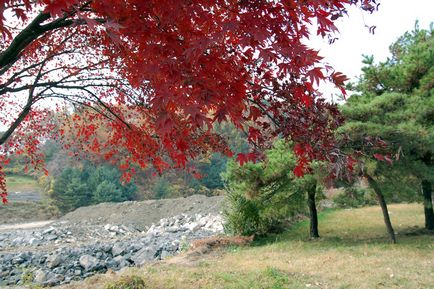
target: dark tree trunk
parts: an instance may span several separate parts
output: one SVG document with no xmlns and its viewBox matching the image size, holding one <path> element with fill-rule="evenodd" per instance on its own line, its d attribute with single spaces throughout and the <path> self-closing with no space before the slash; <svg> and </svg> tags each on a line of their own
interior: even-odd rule
<svg viewBox="0 0 434 289">
<path fill-rule="evenodd" d="M 381 207 L 384 219 L 385 225 L 386 225 L 387 231 L 392 243 L 396 243 L 396 240 L 394 230 L 391 223 L 388 211 L 387 205 L 379 185 L 378 184 L 370 175 L 366 175 L 367 178 L 370 186 L 375 192 L 377 196 L 377 198 Z"/>
<path fill-rule="evenodd" d="M 316 205 L 315 201 L 316 189 L 316 183 L 309 188 L 308 192 L 308 204 L 310 216 L 310 238 L 314 239 L 319 238 L 318 225 L 318 219 Z"/>
<path fill-rule="evenodd" d="M 24 120 L 26 116 L 30 113 L 31 109 L 32 101 L 33 100 L 31 97 L 28 101 L 28 102 L 21 112 L 17 118 L 12 124 L 0 137 L 0 145 L 3 145 L 9 138 L 18 127 Z"/>
<path fill-rule="evenodd" d="M 422 180 L 421 182 L 422 190 L 424 201 L 425 226 L 426 229 L 430 230 L 434 230 L 434 216 L 432 198 L 432 184 L 430 181 L 426 180 Z"/>
</svg>

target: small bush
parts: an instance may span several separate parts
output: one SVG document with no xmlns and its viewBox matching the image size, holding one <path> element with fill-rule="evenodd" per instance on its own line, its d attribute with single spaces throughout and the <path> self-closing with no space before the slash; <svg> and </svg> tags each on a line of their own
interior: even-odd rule
<svg viewBox="0 0 434 289">
<path fill-rule="evenodd" d="M 229 161 L 226 172 L 221 175 L 226 183 L 227 192 L 224 213 L 226 220 L 225 229 L 229 234 L 249 236 L 253 234 L 260 235 L 282 231 L 291 221 L 294 216 L 299 214 L 305 210 L 305 194 L 307 186 L 314 180 L 313 176 L 307 175 L 302 178 L 296 178 L 293 173 L 296 163 L 296 157 L 291 151 L 290 144 L 283 141 L 277 141 L 272 149 L 266 151 L 266 157 L 264 161 L 256 163 L 249 162 L 241 166 L 233 161 Z"/>
<path fill-rule="evenodd" d="M 118 280 L 113 283 L 107 285 L 106 289 L 143 289 L 147 288 L 146 285 L 145 281 L 141 277 L 137 276 L 126 276 L 128 277 L 124 277 L 119 280 Z"/>
<path fill-rule="evenodd" d="M 257 235 L 265 235 L 269 233 L 278 233 L 284 230 L 291 221 L 293 217 L 299 214 L 303 211 L 304 198 L 304 194 L 294 194 L 278 192 L 270 196 L 264 197 L 265 196 L 251 198 L 247 197 L 244 191 L 238 190 L 228 190 L 226 197 L 225 208 L 223 212 L 226 220 L 225 227 L 225 231 L 232 235 L 240 235 L 244 236 Z"/>
<path fill-rule="evenodd" d="M 366 206 L 370 205 L 374 205 L 377 203 L 375 198 L 372 192 L 368 189 L 356 187 L 346 187 L 343 193 L 335 196 L 333 200 L 336 205 L 341 208 L 354 208 Z"/>
<path fill-rule="evenodd" d="M 237 190 L 228 190 L 225 204 L 224 215 L 226 220 L 225 227 L 225 232 L 232 234 L 248 235 L 257 233 L 259 231 L 264 231 L 265 228 L 268 227 L 267 223 L 260 218 L 260 213 L 261 207 L 259 203 L 252 200 L 247 199 L 244 192 Z"/>
</svg>

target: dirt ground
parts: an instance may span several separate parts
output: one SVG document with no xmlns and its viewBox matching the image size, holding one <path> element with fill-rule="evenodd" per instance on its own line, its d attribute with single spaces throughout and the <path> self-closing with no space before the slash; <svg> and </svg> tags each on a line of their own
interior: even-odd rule
<svg viewBox="0 0 434 289">
<path fill-rule="evenodd" d="M 201 195 L 194 195 L 189 197 L 183 198 L 172 199 L 137 201 L 118 203 L 104 203 L 93 206 L 79 208 L 76 210 L 63 216 L 59 221 L 68 221 L 72 223 L 113 224 L 127 224 L 139 230 L 143 231 L 153 223 L 158 223 L 160 219 L 182 214 L 217 214 L 221 211 L 223 199 L 221 196 L 209 197 Z"/>
</svg>

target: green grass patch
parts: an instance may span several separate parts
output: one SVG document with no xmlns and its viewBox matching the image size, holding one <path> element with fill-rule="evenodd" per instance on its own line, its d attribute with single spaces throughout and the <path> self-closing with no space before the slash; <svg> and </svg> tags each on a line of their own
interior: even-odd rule
<svg viewBox="0 0 434 289">
<path fill-rule="evenodd" d="M 12 175 L 8 175 L 7 177 L 6 175 L 6 184 L 8 191 L 13 192 L 39 192 L 42 190 L 41 189 L 37 181 L 33 177 L 29 176 Z"/>
</svg>

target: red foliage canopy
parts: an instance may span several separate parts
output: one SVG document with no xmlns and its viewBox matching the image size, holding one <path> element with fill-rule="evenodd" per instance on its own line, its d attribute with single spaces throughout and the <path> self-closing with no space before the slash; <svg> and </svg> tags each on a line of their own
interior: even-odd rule
<svg viewBox="0 0 434 289">
<path fill-rule="evenodd" d="M 334 21 L 345 13 L 348 5 L 357 5 L 368 12 L 374 10 L 375 0 L 195 0 L 114 0 L 110 1 L 100 0 L 0 0 L 0 122 L 9 129 L 1 136 L 0 166 L 10 153 L 26 153 L 34 166 L 40 165 L 36 149 L 41 139 L 53 130 L 51 113 L 43 99 L 57 99 L 88 108 L 74 115 L 67 126 L 77 134 L 70 141 L 82 144 L 87 143 L 86 148 L 120 163 L 126 170 L 132 162 L 144 167 L 150 162 L 160 171 L 169 165 L 162 158 L 163 153 L 169 156 L 175 165 L 184 166 L 187 160 L 208 149 L 219 150 L 230 154 L 219 136 L 214 135 L 211 129 L 214 122 L 228 120 L 247 131 L 252 142 L 259 146 L 278 134 L 297 143 L 300 164 L 296 174 L 301 174 L 309 160 L 316 158 L 329 159 L 334 146 L 331 131 L 342 122 L 335 107 L 320 100 L 314 84 L 327 79 L 341 88 L 346 77 L 321 63 L 319 53 L 302 43 L 309 37 L 309 25 L 316 27 L 318 34 L 325 37 L 336 31 Z M 4 179 L 0 168 L 0 189 L 5 192 Z M 240 161 L 251 159 L 253 155 L 239 156 Z M 97 138 L 97 130 L 104 131 L 104 138 Z M 58 111 L 62 111 L 59 101 L 54 101 Z"/>
</svg>

